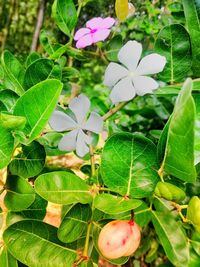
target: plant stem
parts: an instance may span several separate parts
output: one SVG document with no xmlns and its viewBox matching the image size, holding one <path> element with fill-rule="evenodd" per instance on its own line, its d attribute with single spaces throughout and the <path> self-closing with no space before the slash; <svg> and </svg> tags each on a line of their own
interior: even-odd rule
<svg viewBox="0 0 200 267">
<path fill-rule="evenodd" d="M 89 245 L 90 234 L 92 223 L 93 222 L 89 222 L 87 227 L 87 231 L 86 235 L 85 244 L 83 252 L 83 256 L 88 257 L 88 253 Z"/>
<path fill-rule="evenodd" d="M 105 121 L 111 117 L 117 112 L 121 109 L 128 103 L 130 102 L 128 101 L 126 102 L 122 102 L 117 105 L 113 108 L 111 109 L 102 117 L 104 121 Z"/>
<path fill-rule="evenodd" d="M 95 176 L 96 173 L 95 164 L 94 152 L 92 144 L 89 146 L 90 157 L 91 167 L 91 177 Z"/>
<path fill-rule="evenodd" d="M 151 207 L 149 207 L 149 208 L 135 212 L 135 216 L 136 214 L 140 214 L 143 213 L 147 211 L 151 211 Z"/>
<path fill-rule="evenodd" d="M 163 179 L 164 173 L 164 164 L 162 163 L 160 168 L 157 173 L 158 173 L 159 176 L 162 182 L 164 182 L 164 177 Z"/>
</svg>

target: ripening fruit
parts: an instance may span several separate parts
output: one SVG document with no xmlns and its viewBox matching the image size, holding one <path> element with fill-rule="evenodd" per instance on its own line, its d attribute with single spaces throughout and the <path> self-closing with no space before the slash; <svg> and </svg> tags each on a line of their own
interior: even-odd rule
<svg viewBox="0 0 200 267">
<path fill-rule="evenodd" d="M 101 253 L 105 258 L 111 259 L 115 259 L 119 258 L 123 256 L 129 256 L 135 252 L 139 246 L 141 238 L 140 230 L 138 225 L 135 222 L 126 220 L 120 221 L 121 220 L 117 220 L 109 223 L 104 226 L 101 231 L 99 237 L 98 242 L 98 246 Z"/>
</svg>

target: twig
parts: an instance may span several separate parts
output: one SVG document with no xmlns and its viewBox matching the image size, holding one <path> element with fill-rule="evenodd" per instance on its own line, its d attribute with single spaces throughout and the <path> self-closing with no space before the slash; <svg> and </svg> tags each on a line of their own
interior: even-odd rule
<svg viewBox="0 0 200 267">
<path fill-rule="evenodd" d="M 123 102 L 121 103 L 120 103 L 113 108 L 111 109 L 102 117 L 104 121 L 105 121 L 111 117 L 117 112 L 121 109 L 127 104 L 130 102 Z"/>
</svg>

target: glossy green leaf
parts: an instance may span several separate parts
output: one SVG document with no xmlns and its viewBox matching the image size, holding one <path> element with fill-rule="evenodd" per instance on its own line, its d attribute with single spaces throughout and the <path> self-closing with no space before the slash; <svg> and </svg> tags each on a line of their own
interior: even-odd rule
<svg viewBox="0 0 200 267">
<path fill-rule="evenodd" d="M 30 65 L 37 60 L 41 58 L 40 54 L 36 52 L 32 52 L 32 53 L 28 55 L 26 62 L 26 67 L 30 67 L 28 66 Z"/>
<path fill-rule="evenodd" d="M 32 219 L 43 220 L 46 214 L 46 208 L 48 203 L 45 199 L 41 198 L 38 194 L 35 194 L 35 199 L 33 203 L 27 208 L 19 212 L 15 212 L 11 211 L 7 213 L 6 221 L 6 225 L 8 226 L 19 221 L 26 219 Z"/>
<path fill-rule="evenodd" d="M 19 97 L 16 93 L 11 90 L 3 90 L 1 91 L 0 92 L 0 101 L 6 106 L 7 110 L 7 111 L 11 111 L 16 102 Z"/>
<path fill-rule="evenodd" d="M 74 203 L 79 203 L 86 204 L 92 201 L 92 195 L 90 191 L 90 187 L 86 184 L 84 180 L 83 180 L 77 176 L 71 173 L 60 171 L 56 172 L 54 172 L 43 174 L 38 177 L 35 182 L 35 189 L 38 194 L 45 199 L 51 202 L 66 205 Z"/>
<path fill-rule="evenodd" d="M 194 144 L 195 160 L 195 165 L 199 163 L 200 161 L 200 95 L 197 94 L 193 95 L 193 97 L 195 102 L 196 108 L 195 126 L 195 139 Z"/>
<path fill-rule="evenodd" d="M 81 236 L 86 235 L 86 233 L 88 222 L 91 218 L 92 213 L 91 209 L 89 205 L 76 204 L 75 206 L 70 209 L 70 210 L 65 216 L 62 221 L 61 225 L 59 226 L 58 233 L 58 237 L 62 242 L 66 243 L 70 243 L 75 241 L 81 237 Z"/>
<path fill-rule="evenodd" d="M 47 79 L 49 76 L 54 66 L 52 61 L 48 59 L 44 58 L 40 58 L 29 65 L 25 73 L 24 82 L 24 87 L 26 90 L 30 88 L 40 82 Z"/>
<path fill-rule="evenodd" d="M 150 196 L 153 192 L 156 184 L 158 180 L 158 176 L 156 171 L 157 167 L 156 156 L 156 148 L 154 144 L 148 139 L 142 136 L 143 135 L 124 133 L 119 133 L 112 136 L 106 143 L 103 150 L 102 157 L 101 175 L 104 182 L 108 188 L 117 192 L 124 196 L 130 196 L 133 198 L 142 198 L 146 196 Z"/>
<path fill-rule="evenodd" d="M 1 61 L 4 72 L 4 82 L 7 88 L 12 90 L 18 94 L 18 95 L 22 95 L 24 93 L 23 84 L 24 76 L 24 72 L 25 72 L 22 66 L 18 60 L 8 51 L 4 51 L 2 54 Z"/>
<path fill-rule="evenodd" d="M 192 0 L 183 0 L 182 2 L 183 4 L 186 21 L 188 31 L 190 35 L 192 48 L 192 62 L 193 72 L 196 77 L 199 77 L 200 73 L 200 69 L 196 66 L 199 66 L 200 62 L 200 48 L 199 44 L 200 40 L 200 19 L 199 21 L 200 15 L 200 11 L 199 13 L 200 7 L 200 1 Z"/>
<path fill-rule="evenodd" d="M 173 24 L 166 26 L 162 29 L 157 38 L 155 45 L 155 51 L 162 55 L 166 57 L 167 61 L 166 65 L 163 72 L 158 75 L 161 80 L 172 83 L 177 82 L 183 81 L 187 77 L 188 73 L 191 69 L 192 59 L 191 54 L 191 50 L 189 34 L 183 26 L 179 24 Z"/>
<path fill-rule="evenodd" d="M 0 125 L 6 129 L 14 130 L 19 129 L 23 129 L 26 123 L 26 118 L 21 116 L 16 116 L 4 113 L 0 113 Z"/>
<path fill-rule="evenodd" d="M 192 86 L 192 81 L 189 79 L 187 79 L 183 86 L 182 90 L 180 92 L 175 105 L 173 113 L 171 117 L 168 133 L 165 154 L 163 164 L 165 172 L 178 178 L 184 181 L 190 182 L 194 182 L 196 178 L 196 172 L 194 164 L 194 138 L 195 116 L 195 106 L 194 101 L 191 94 Z"/>
<path fill-rule="evenodd" d="M 196 253 L 200 256 L 200 242 L 199 241 L 195 241 L 193 240 L 192 239 L 191 244 Z"/>
<path fill-rule="evenodd" d="M 128 199 L 111 195 L 109 194 L 100 194 L 95 197 L 93 204 L 94 207 L 108 214 L 116 214 L 132 210 L 138 207 L 142 204 L 142 201 L 133 199 Z"/>
<path fill-rule="evenodd" d="M 26 136 L 27 136 L 29 143 L 35 139 L 42 131 L 55 108 L 57 101 L 62 89 L 62 85 L 60 81 L 53 79 L 49 80 L 43 81 L 29 89 L 22 97 L 18 100 L 14 109 L 14 115 L 23 116 L 27 119 L 27 123 L 23 131 Z"/>
<path fill-rule="evenodd" d="M 166 214 L 161 213 L 163 212 L 158 212 L 152 211 L 152 221 L 156 232 L 162 245 L 165 252 L 170 261 L 176 266 L 184 267 L 188 265 L 187 264 L 189 259 L 189 249 L 186 236 L 181 228 L 181 224 L 178 223 L 170 213 Z"/>
<path fill-rule="evenodd" d="M 52 15 L 56 23 L 60 30 L 66 34 L 66 35 L 70 36 L 70 32 L 75 26 L 77 22 L 77 15 L 75 6 L 73 0 L 69 0 L 65 1 L 61 0 L 55 0 L 53 5 L 52 8 Z"/>
<path fill-rule="evenodd" d="M 72 266 L 77 256 L 76 251 L 70 249 L 61 245 L 57 239 L 56 234 L 57 228 L 47 224 L 39 221 L 29 220 L 25 220 L 16 223 L 7 228 L 3 235 L 4 241 L 7 247 L 10 252 L 15 258 L 23 263 L 28 266 L 35 267 L 53 267 L 57 266 L 62 267 L 66 267 L 66 263 L 68 266 Z"/>
<path fill-rule="evenodd" d="M 0 126 L 0 141 L 1 139 L 0 146 L 0 169 L 4 167 L 10 162 L 11 158 L 14 148 L 14 139 L 11 133 L 11 132 L 4 128 L 5 127 Z"/>
<path fill-rule="evenodd" d="M 28 178 L 33 177 L 40 173 L 42 170 L 44 166 L 45 162 L 46 154 L 43 146 L 38 143 L 38 142 L 35 141 L 28 145 L 29 146 L 22 145 L 21 152 L 13 159 L 9 165 L 9 169 L 12 174 L 17 175 L 24 178 Z"/>
<path fill-rule="evenodd" d="M 8 252 L 7 248 L 3 246 L 3 247 L 0 248 L 0 263 L 2 267 L 18 267 L 18 264 L 16 259 Z"/>
<path fill-rule="evenodd" d="M 40 32 L 40 42 L 46 52 L 50 55 L 54 53 L 54 48 L 52 44 L 53 41 L 55 44 L 55 37 L 52 32 L 45 29 L 42 29 Z"/>
<path fill-rule="evenodd" d="M 15 211 L 20 211 L 27 208 L 34 202 L 35 198 L 35 194 L 34 190 L 30 184 L 27 181 L 20 177 L 10 175 L 7 178 L 5 187 L 7 192 L 5 197 L 4 202 L 8 210 Z"/>
</svg>

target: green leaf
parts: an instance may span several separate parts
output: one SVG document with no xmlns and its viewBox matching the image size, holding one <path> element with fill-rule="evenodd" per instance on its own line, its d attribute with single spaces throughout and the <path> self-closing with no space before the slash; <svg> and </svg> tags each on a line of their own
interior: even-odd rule
<svg viewBox="0 0 200 267">
<path fill-rule="evenodd" d="M 0 250 L 0 262 L 2 267 L 18 267 L 18 265 L 17 261 L 8 251 L 6 247 L 1 247 Z"/>
<path fill-rule="evenodd" d="M 46 214 L 46 209 L 48 202 L 42 198 L 37 194 L 35 194 L 35 199 L 33 203 L 27 208 L 22 211 L 18 212 L 13 212 L 11 211 L 7 213 L 6 221 L 6 225 L 8 226 L 19 221 L 26 219 L 32 219 L 43 220 Z"/>
<path fill-rule="evenodd" d="M 27 181 L 20 177 L 14 176 L 8 176 L 7 178 L 5 187 L 7 192 L 5 197 L 4 202 L 7 208 L 12 211 L 20 211 L 27 208 L 34 202 L 35 198 L 35 194 L 34 190 L 30 184 Z"/>
<path fill-rule="evenodd" d="M 158 176 L 156 171 L 157 167 L 156 156 L 156 148 L 154 144 L 148 139 L 142 136 L 143 135 L 124 133 L 119 133 L 112 136 L 106 143 L 103 150 L 102 157 L 101 175 L 104 182 L 108 188 L 117 192 L 124 196 L 130 196 L 133 198 L 141 198 L 152 195 L 156 184 L 158 180 Z"/>
<path fill-rule="evenodd" d="M 188 265 L 187 264 L 189 259 L 189 249 L 186 236 L 183 231 L 180 224 L 176 221 L 170 213 L 166 214 L 159 212 L 152 211 L 152 221 L 156 232 L 162 245 L 165 252 L 170 261 L 176 266 L 184 267 Z"/>
<path fill-rule="evenodd" d="M 70 243 L 75 241 L 81 237 L 81 236 L 86 235 L 86 233 L 88 222 L 91 218 L 92 213 L 91 209 L 89 205 L 76 204 L 65 216 L 63 219 L 61 224 L 58 230 L 58 237 L 62 242 L 66 243 Z"/>
<path fill-rule="evenodd" d="M 26 67 L 30 67 L 28 66 L 30 65 L 37 60 L 41 58 L 40 54 L 36 52 L 31 52 L 33 53 L 29 54 L 26 60 Z"/>
<path fill-rule="evenodd" d="M 129 211 L 138 207 L 142 204 L 142 201 L 138 200 L 131 199 L 127 199 L 120 197 L 115 196 L 108 194 L 100 194 L 95 197 L 93 204 L 94 207 L 108 214 L 115 214 L 124 212 Z"/>
<path fill-rule="evenodd" d="M 40 58 L 32 63 L 27 69 L 25 73 L 24 82 L 24 87 L 26 90 L 40 82 L 47 79 L 49 76 L 52 70 L 54 65 L 52 61 L 48 59 L 42 58 Z"/>
<path fill-rule="evenodd" d="M 57 266 L 62 267 L 66 267 L 66 263 L 68 266 L 72 266 L 75 260 L 77 255 L 76 251 L 70 249 L 62 246 L 59 242 L 56 237 L 57 228 L 47 224 L 39 221 L 29 220 L 25 220 L 16 223 L 7 228 L 4 233 L 3 236 L 4 241 L 9 251 L 15 258 L 23 263 L 28 266 L 35 267 L 40 267 L 38 266 L 47 267 L 53 267 Z M 18 249 L 22 247 L 24 249 Z"/>
<path fill-rule="evenodd" d="M 195 165 L 199 163 L 200 161 L 200 95 L 197 94 L 193 95 L 193 97 L 195 102 L 196 108 L 195 129 L 195 139 L 194 144 L 195 160 Z"/>
<path fill-rule="evenodd" d="M 70 37 L 70 32 L 75 26 L 77 22 L 77 15 L 75 6 L 73 0 L 55 0 L 53 5 L 52 8 L 52 15 L 56 23 L 60 30 Z"/>
<path fill-rule="evenodd" d="M 40 42 L 46 52 L 50 55 L 54 53 L 54 48 L 52 44 L 52 42 L 56 42 L 55 38 L 51 31 L 45 30 L 47 29 L 42 29 L 40 33 Z"/>
<path fill-rule="evenodd" d="M 117 63 L 118 59 L 118 53 L 123 44 L 122 36 L 120 35 L 115 36 L 109 43 L 108 46 L 106 53 L 106 56 L 109 61 L 116 61 Z"/>
<path fill-rule="evenodd" d="M 18 100 L 14 109 L 14 115 L 23 116 L 27 119 L 27 123 L 23 131 L 26 136 L 27 136 L 29 143 L 33 141 L 42 131 L 55 108 L 57 101 L 62 89 L 62 85 L 60 81 L 53 79 L 43 81 L 29 89 L 22 97 Z"/>
<path fill-rule="evenodd" d="M 19 97 L 16 93 L 11 90 L 3 90 L 1 91 L 0 92 L 0 101 L 6 106 L 7 110 L 7 111 L 11 111 L 16 102 Z"/>
<path fill-rule="evenodd" d="M 183 81 L 187 77 L 188 73 L 191 69 L 192 60 L 191 53 L 190 40 L 189 35 L 186 30 L 182 25 L 178 24 L 173 24 L 166 26 L 162 29 L 157 38 L 155 45 L 155 51 L 162 55 L 166 57 L 167 63 L 165 67 L 163 72 L 158 75 L 159 79 L 172 83 L 177 82 Z"/>
<path fill-rule="evenodd" d="M 43 174 L 38 177 L 35 182 L 35 189 L 38 194 L 45 199 L 51 202 L 65 205 L 79 203 L 86 204 L 91 202 L 92 200 L 92 195 L 90 192 L 90 188 L 82 179 L 75 175 L 71 173 L 70 173 L 62 171 L 58 172 L 54 172 Z"/>
<path fill-rule="evenodd" d="M 200 242 L 198 241 L 191 240 L 191 244 L 196 253 L 200 256 Z"/>
<path fill-rule="evenodd" d="M 8 51 L 4 51 L 2 54 L 1 61 L 4 72 L 4 82 L 7 88 L 12 90 L 18 94 L 18 95 L 22 95 L 24 92 L 23 86 L 24 74 L 25 73 L 23 68 L 19 61 Z"/>
<path fill-rule="evenodd" d="M 199 77 L 200 73 L 200 69 L 196 66 L 199 66 L 200 64 L 200 48 L 199 44 L 200 40 L 200 20 L 199 22 L 200 15 L 200 11 L 199 13 L 200 7 L 200 2 L 195 0 L 183 0 L 182 2 L 183 4 L 186 21 L 188 31 L 190 35 L 192 48 L 192 62 L 193 72 L 196 77 Z"/>
<path fill-rule="evenodd" d="M 5 127 L 0 126 L 0 141 L 1 139 L 0 146 L 0 169 L 4 167 L 10 162 L 11 158 L 14 148 L 14 139 L 11 133 L 11 132 L 4 128 Z"/>
<path fill-rule="evenodd" d="M 23 129 L 25 126 L 26 122 L 26 118 L 25 118 L 21 116 L 16 116 L 4 113 L 0 113 L 0 125 L 6 129 L 14 130 L 19 129 Z"/>
<path fill-rule="evenodd" d="M 39 142 L 34 141 L 29 145 L 28 146 L 22 145 L 22 152 L 16 156 L 17 157 L 13 159 L 9 165 L 9 169 L 12 174 L 20 176 L 24 178 L 28 178 L 33 177 L 40 173 L 44 167 L 46 154 L 43 146 L 38 143 Z"/>
<path fill-rule="evenodd" d="M 167 139 L 165 154 L 163 162 L 163 165 L 165 172 L 178 178 L 184 181 L 190 182 L 194 182 L 196 178 L 196 172 L 194 164 L 194 138 L 195 116 L 195 106 L 194 101 L 191 94 L 192 86 L 192 81 L 189 79 L 187 79 L 183 86 L 183 87 L 178 96 L 170 122 Z"/>
</svg>

